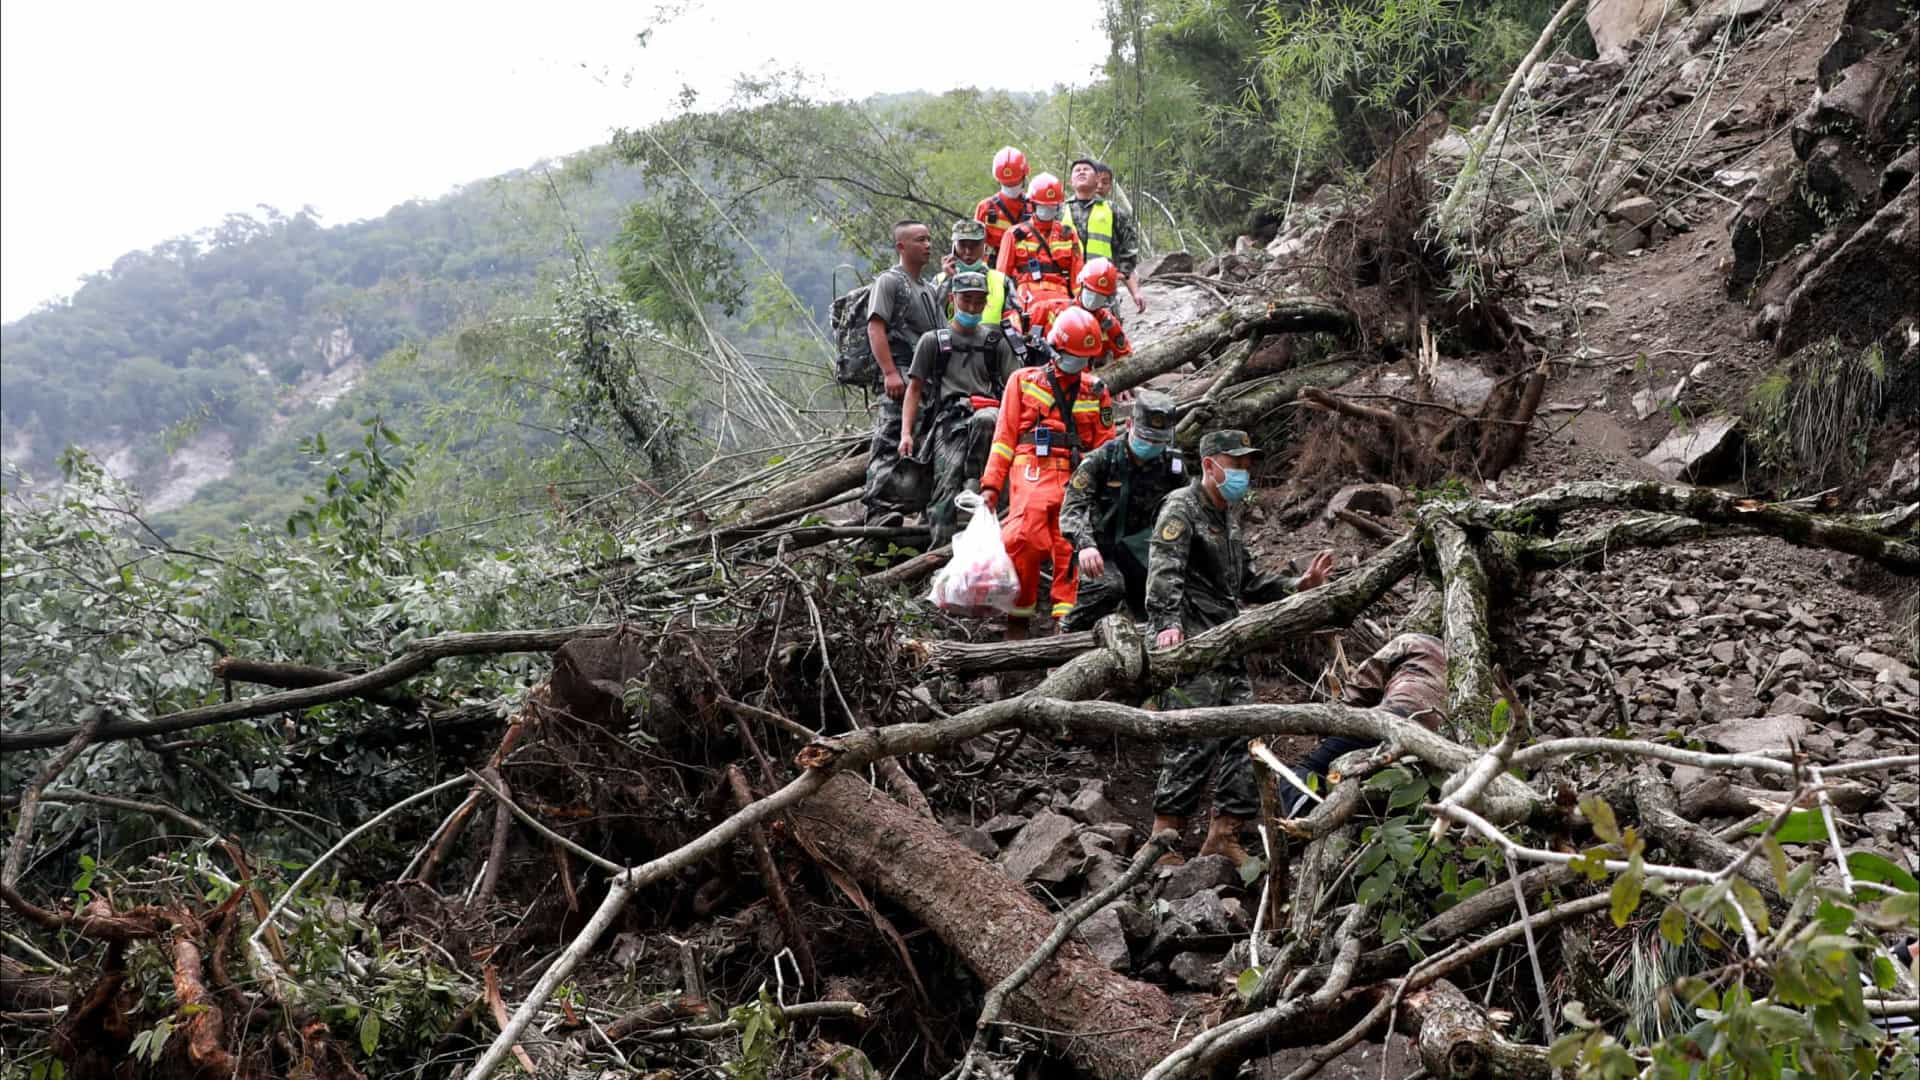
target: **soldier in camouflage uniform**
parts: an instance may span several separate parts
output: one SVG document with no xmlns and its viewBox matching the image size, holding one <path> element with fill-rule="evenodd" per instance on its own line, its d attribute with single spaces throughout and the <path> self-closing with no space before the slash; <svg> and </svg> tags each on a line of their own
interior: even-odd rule
<svg viewBox="0 0 1920 1080">
<path fill-rule="evenodd" d="M 904 402 L 899 454 L 903 460 L 915 459 L 916 437 L 932 443 L 918 448 L 923 462 L 931 455 L 932 489 L 927 515 L 934 547 L 946 542 L 956 531 L 954 499 L 983 473 L 999 415 L 1000 396 L 1018 364 L 1004 329 L 982 321 L 990 287 L 983 273 L 961 272 L 951 280 L 949 292 L 955 308 L 947 326 L 923 334 L 915 348 Z M 923 405 L 931 414 L 929 423 L 920 423 Z"/>
<path fill-rule="evenodd" d="M 1378 707 L 1436 730 L 1445 719 L 1447 650 L 1439 638 L 1425 633 L 1402 633 L 1390 640 L 1357 669 L 1341 690 L 1342 703 L 1357 707 Z M 1332 763 L 1344 754 L 1375 745 L 1371 740 L 1329 735 L 1294 768 L 1301 777 L 1325 776 Z M 1296 791 L 1282 795 L 1289 814 L 1299 814 L 1308 800 L 1306 794 Z"/>
<path fill-rule="evenodd" d="M 1076 549 L 1082 584 L 1074 607 L 1062 623 L 1062 630 L 1088 629 L 1106 615 L 1125 608 L 1137 619 L 1144 618 L 1149 543 L 1161 507 L 1168 495 L 1189 480 L 1180 454 L 1170 449 L 1179 412 L 1172 397 L 1161 391 L 1143 390 L 1134 395 L 1128 438 L 1112 440 L 1085 456 L 1070 482 L 1061 513 L 1062 531 Z"/>
<path fill-rule="evenodd" d="M 1317 554 L 1297 582 L 1254 567 L 1242 534 L 1237 507 L 1250 490 L 1249 460 L 1259 453 L 1242 430 L 1208 431 L 1200 440 L 1201 476 L 1169 496 L 1159 516 L 1150 545 L 1146 604 L 1148 627 L 1162 649 L 1238 616 L 1242 601 L 1265 603 L 1324 583 L 1334 563 L 1331 550 Z M 1248 857 L 1238 841 L 1238 830 L 1258 813 L 1258 799 L 1245 737 L 1233 736 L 1169 743 L 1162 752 L 1162 769 L 1154 796 L 1154 833 L 1166 828 L 1183 831 L 1211 775 L 1215 779 L 1214 812 L 1200 854 L 1221 854 L 1238 865 Z M 1252 703 L 1251 677 L 1244 661 L 1237 660 L 1171 687 L 1161 699 L 1162 707 L 1180 708 Z M 1180 855 L 1170 852 L 1163 862 L 1180 862 Z"/>
<path fill-rule="evenodd" d="M 927 225 L 904 221 L 895 224 L 893 234 L 899 261 L 875 278 L 869 296 L 868 342 L 879 368 L 880 383 L 874 388 L 881 392 L 862 499 L 867 524 L 897 525 L 926 506 L 929 486 L 925 464 L 899 456 L 904 398 L 912 353 L 921 335 L 941 325 L 932 291 L 919 276 L 930 260 L 932 248 Z"/>
</svg>

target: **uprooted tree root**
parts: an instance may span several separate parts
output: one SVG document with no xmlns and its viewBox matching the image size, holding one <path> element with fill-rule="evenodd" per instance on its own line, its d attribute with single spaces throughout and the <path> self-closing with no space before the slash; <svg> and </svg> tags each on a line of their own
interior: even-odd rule
<svg viewBox="0 0 1920 1080">
<path fill-rule="evenodd" d="M 1151 650 L 1124 618 L 1045 642 L 985 645 L 907 640 L 875 590 L 834 585 L 808 562 L 734 566 L 733 621 L 583 627 L 492 637 L 490 647 L 558 649 L 550 678 L 532 691 L 487 759 L 366 823 L 329 852 L 418 801 L 459 797 L 406 870 L 353 914 L 294 895 L 319 864 L 269 906 L 243 851 L 225 842 L 234 887 L 220 904 L 165 902 L 119 910 L 102 897 L 73 914 L 29 901 L 11 868 L 0 897 L 32 926 L 79 942 L 87 969 L 51 1041 L 72 1075 L 108 1075 L 157 1017 L 138 1010 L 156 974 L 180 1010 L 162 1057 L 170 1075 L 357 1077 L 348 1045 L 365 1035 L 337 1011 L 356 979 L 433 977 L 446 985 L 433 1053 L 479 1080 L 510 1058 L 542 1071 L 602 1058 L 692 1068 L 732 1059 L 743 1024 L 820 1024 L 826 1048 L 793 1049 L 797 1068 L 865 1050 L 931 1074 L 967 1054 L 980 1065 L 1011 1028 L 970 1024 L 974 997 L 950 992 L 954 964 L 996 992 L 990 1006 L 1096 1077 L 1197 1076 L 1287 1045 L 1320 1044 L 1319 1062 L 1390 1025 L 1413 1036 L 1429 1068 L 1468 1068 L 1466 1075 L 1545 1075 L 1544 1049 L 1500 1033 L 1449 978 L 1493 979 L 1490 954 L 1522 941 L 1535 959 L 1550 930 L 1609 906 L 1557 852 L 1518 838 L 1535 828 L 1579 847 L 1600 827 L 1558 800 L 1559 763 L 1592 754 L 1755 772 L 1789 786 L 1788 799 L 1841 797 L 1840 777 L 1920 763 L 1910 756 L 1822 769 L 1783 754 L 1715 754 L 1629 740 L 1565 739 L 1526 745 L 1524 717 L 1488 748 L 1466 737 L 1511 700 L 1488 637 L 1490 588 L 1522 589 L 1529 570 L 1572 566 L 1606 549 L 1756 532 L 1859 555 L 1902 575 L 1920 574 L 1916 508 L 1852 518 L 1663 485 L 1571 484 L 1510 503 L 1431 503 L 1416 528 L 1334 583 L 1257 609 L 1171 649 Z M 1039 738 L 1061 731 L 1152 740 L 1210 735 L 1335 734 L 1379 740 L 1305 819 L 1269 824 L 1304 841 L 1269 886 L 1293 898 L 1274 957 L 1243 1002 L 1220 1001 L 1209 1025 L 1185 1023 L 1162 989 L 1108 969 L 1068 935 L 1084 906 L 1058 918 L 932 819 L 920 786 L 940 774 L 919 764 L 1003 731 Z M 1440 735 L 1388 712 L 1327 705 L 1260 705 L 1150 713 L 1098 697 L 1139 698 L 1178 679 L 1360 618 L 1418 567 L 1432 550 L 1455 731 Z M 1424 813 L 1503 849 L 1516 882 L 1469 898 L 1411 929 L 1430 959 L 1378 938 L 1376 905 L 1347 899 L 1339 862 L 1377 812 L 1362 792 L 1363 777 L 1397 759 L 1438 773 Z M 1764 898 L 1779 893 L 1748 839 L 1709 834 L 1663 780 L 1642 771 L 1606 795 L 1655 848 L 1633 851 L 1635 872 L 1682 883 L 1743 881 Z M 1006 671 L 1051 666 L 1031 692 L 946 714 L 915 700 L 886 675 Z M 50 786 L 87 745 L 127 734 L 88 723 L 22 795 L 24 825 L 37 799 L 110 798 Z M 348 941 L 330 974 L 312 969 L 310 953 L 339 925 L 379 927 L 383 942 Z M 1582 532 L 1559 532 L 1567 514 L 1624 508 L 1641 512 Z M 387 687 L 331 681 L 316 688 L 338 700 Z M 1514 999 L 1552 1012 L 1522 968 Z M 423 643 L 422 656 L 462 655 L 472 640 Z M 1631 869 L 1618 845 L 1601 854 L 1613 874 Z M 310 702 L 311 687 L 251 699 Z M 1529 907 L 1545 888 L 1561 897 L 1550 911 Z M 769 1004 L 728 1015 L 767 987 Z"/>
</svg>

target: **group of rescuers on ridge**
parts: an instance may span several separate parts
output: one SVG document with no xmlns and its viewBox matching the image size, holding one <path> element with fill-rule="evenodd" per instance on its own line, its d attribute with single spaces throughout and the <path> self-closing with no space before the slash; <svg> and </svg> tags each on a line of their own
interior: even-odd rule
<svg viewBox="0 0 1920 1080">
<path fill-rule="evenodd" d="M 1020 582 L 1005 637 L 1024 639 L 1037 609 L 1042 566 L 1051 564 L 1050 613 L 1057 630 L 1083 629 L 1125 607 L 1163 648 L 1236 617 L 1243 602 L 1262 603 L 1323 585 L 1334 567 L 1333 551 L 1319 552 L 1297 579 L 1258 570 L 1247 549 L 1236 509 L 1250 487 L 1249 465 L 1260 452 L 1242 430 L 1214 430 L 1199 438 L 1196 474 L 1171 447 L 1180 410 L 1170 395 L 1146 388 L 1134 394 L 1123 438 L 1116 429 L 1114 400 L 1094 370 L 1131 351 L 1114 304 L 1123 284 L 1140 313 L 1148 308 L 1137 281 L 1138 235 L 1130 214 L 1109 200 L 1112 170 L 1087 158 L 1070 165 L 1071 199 L 1054 174 L 1030 176 L 1023 152 L 1006 146 L 991 165 L 999 189 L 951 227 L 951 250 L 931 284 L 919 277 L 933 259 L 930 229 L 906 220 L 892 230 L 898 262 L 876 278 L 868 295 L 867 343 L 878 366 L 879 411 L 863 497 L 868 524 L 899 525 L 908 514 L 924 513 L 936 547 L 956 534 L 956 497 L 977 491 L 988 514 L 1007 501 L 1001 535 Z M 1184 831 L 1212 779 L 1215 803 L 1201 852 L 1246 861 L 1237 833 L 1260 808 L 1246 737 L 1221 737 L 1168 743 L 1154 795 L 1154 829 Z M 1366 661 L 1341 690 L 1348 704 L 1378 706 L 1436 728 L 1445 702 L 1445 650 L 1430 634 L 1401 634 Z M 1254 691 L 1244 659 L 1184 680 L 1160 698 L 1162 708 L 1252 703 Z M 1324 774 L 1337 757 L 1368 742 L 1328 738 L 1298 765 L 1305 775 Z M 1309 796 L 1296 791 L 1282 800 L 1289 812 L 1301 809 Z"/>
</svg>

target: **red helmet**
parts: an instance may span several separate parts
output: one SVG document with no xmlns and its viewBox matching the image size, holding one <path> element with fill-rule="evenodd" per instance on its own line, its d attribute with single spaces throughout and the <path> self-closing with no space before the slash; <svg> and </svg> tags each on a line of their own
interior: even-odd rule
<svg viewBox="0 0 1920 1080">
<path fill-rule="evenodd" d="M 1098 319 L 1091 313 L 1076 305 L 1063 311 L 1055 318 L 1047 340 L 1055 349 L 1080 357 L 1091 359 L 1100 356 L 1103 351 L 1103 331 Z"/>
<path fill-rule="evenodd" d="M 1028 189 L 1028 201 L 1040 205 L 1060 205 L 1064 203 L 1064 189 L 1060 180 L 1052 173 L 1041 173 L 1034 177 Z"/>
<path fill-rule="evenodd" d="M 1024 154 L 1018 148 L 1007 146 L 1000 149 L 994 157 L 992 169 L 993 176 L 998 183 L 1009 186 L 1018 185 L 1025 180 L 1028 174 L 1028 165 Z"/>
<path fill-rule="evenodd" d="M 1116 294 L 1119 273 L 1113 263 L 1105 257 L 1096 257 L 1086 262 L 1076 281 L 1077 287 L 1090 289 L 1096 293 L 1110 297 Z"/>
</svg>

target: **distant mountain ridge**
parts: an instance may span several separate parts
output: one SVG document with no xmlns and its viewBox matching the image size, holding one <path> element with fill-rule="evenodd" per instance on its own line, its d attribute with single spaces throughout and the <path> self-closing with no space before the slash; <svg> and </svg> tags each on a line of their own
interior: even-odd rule
<svg viewBox="0 0 1920 1080">
<path fill-rule="evenodd" d="M 404 203 L 375 219 L 324 227 L 310 207 L 291 214 L 263 206 L 255 214 L 230 214 L 219 226 L 120 257 L 109 269 L 91 276 L 73 296 L 0 327 L 0 446 L 10 464 L 39 481 L 49 478 L 66 446 L 82 446 L 148 495 L 150 509 L 171 510 L 232 469 L 232 462 L 281 433 L 295 417 L 336 403 L 353 390 L 368 366 L 400 344 L 430 339 L 534 284 L 542 268 L 566 254 L 566 220 L 584 245 L 597 246 L 615 235 L 626 207 L 644 194 L 638 171 L 599 149 L 458 188 L 442 198 Z M 564 212 L 549 193 L 552 173 L 581 179 L 567 184 Z"/>
</svg>

